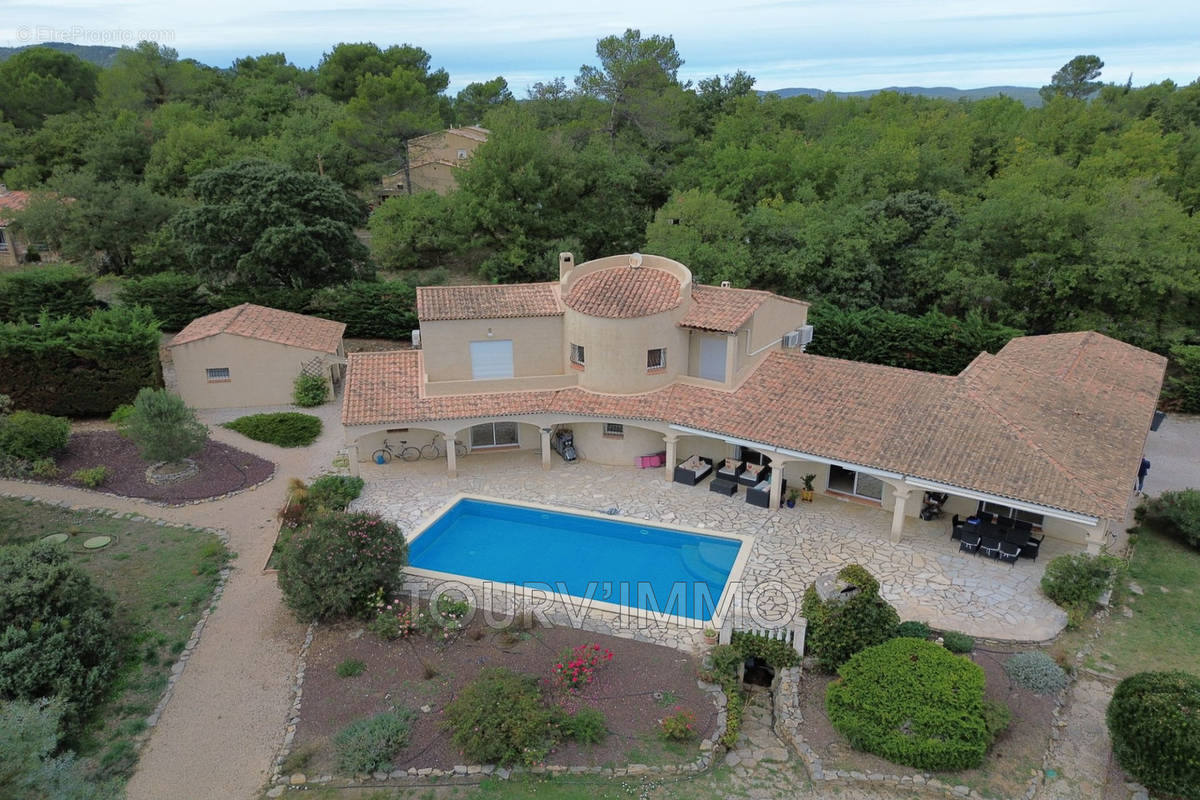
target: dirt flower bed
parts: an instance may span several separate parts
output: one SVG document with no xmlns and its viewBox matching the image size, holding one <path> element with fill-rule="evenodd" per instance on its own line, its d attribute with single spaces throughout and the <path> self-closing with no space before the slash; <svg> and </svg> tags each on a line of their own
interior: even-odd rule
<svg viewBox="0 0 1200 800">
<path fill-rule="evenodd" d="M 985 698 L 1004 702 L 1013 714 L 1011 724 L 990 747 L 983 764 L 975 769 L 952 773 L 934 773 L 939 780 L 954 785 L 966 785 L 990 797 L 1023 797 L 1034 770 L 1041 770 L 1045 751 L 1049 743 L 1055 700 L 1054 695 L 1038 695 L 1026 689 L 1012 685 L 1003 668 L 1003 662 L 1013 653 L 976 650 L 970 657 L 984 670 L 986 678 Z M 855 750 L 832 726 L 825 711 L 826 686 L 836 677 L 812 671 L 803 675 L 800 688 L 800 700 L 804 723 L 801 734 L 822 760 L 825 771 L 839 770 L 902 775 L 920 772 L 910 767 L 894 764 L 871 754 Z"/>
<path fill-rule="evenodd" d="M 261 483 L 273 474 L 276 465 L 261 458 L 210 439 L 193 459 L 199 467 L 199 473 L 195 477 L 175 484 L 155 485 L 146 481 L 146 471 L 149 464 L 141 458 L 133 442 L 113 431 L 89 431 L 72 433 L 66 449 L 56 460 L 60 476 L 48 482 L 71 486 L 82 485 L 70 478 L 77 470 L 105 466 L 109 472 L 108 479 L 97 489 L 115 494 L 173 504 L 219 496 Z"/>
<path fill-rule="evenodd" d="M 546 763 L 573 766 L 687 763 L 699 755 L 699 742 L 714 735 L 717 711 L 711 696 L 696 685 L 697 659 L 674 649 L 566 628 L 539 628 L 529 632 L 504 632 L 487 628 L 477 619 L 452 641 L 441 645 L 418 634 L 392 642 L 381 640 L 357 625 L 318 628 L 307 659 L 301 717 L 294 739 L 292 762 L 310 774 L 337 774 L 331 738 L 348 723 L 398 706 L 416 712 L 409 746 L 399 751 L 391 769 L 423 768 L 448 769 L 466 763 L 442 725 L 444 707 L 484 668 L 499 667 L 539 677 L 544 694 L 572 713 L 583 707 L 594 707 L 604 713 L 608 734 L 602 742 L 587 746 L 567 740 L 550 753 Z M 574 694 L 561 689 L 553 673 L 559 652 L 590 643 L 613 652 L 613 657 L 597 670 L 593 681 Z M 659 720 L 676 712 L 678 705 L 696 714 L 694 741 L 683 743 L 667 742 L 659 733 Z M 349 660 L 361 661 L 366 667 L 354 677 L 339 677 L 337 667 Z"/>
</svg>

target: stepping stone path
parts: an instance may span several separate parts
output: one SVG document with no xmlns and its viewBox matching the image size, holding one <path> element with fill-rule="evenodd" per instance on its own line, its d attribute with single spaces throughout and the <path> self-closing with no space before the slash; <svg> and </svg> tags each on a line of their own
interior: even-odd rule
<svg viewBox="0 0 1200 800">
<path fill-rule="evenodd" d="M 1096 679 L 1082 678 L 1073 685 L 1066 706 L 1063 711 L 1048 754 L 1046 782 L 1036 797 L 1040 800 L 1093 800 L 1104 796 L 1111 750 L 1111 745 L 1105 721 L 1105 712 L 1113 690 Z"/>
<path fill-rule="evenodd" d="M 724 763 L 734 768 L 734 773 L 744 777 L 761 762 L 785 762 L 789 760 L 790 755 L 784 744 L 774 735 L 770 692 L 763 690 L 758 690 L 751 693 L 744 712 L 742 728 L 736 746 L 726 753 Z"/>
</svg>

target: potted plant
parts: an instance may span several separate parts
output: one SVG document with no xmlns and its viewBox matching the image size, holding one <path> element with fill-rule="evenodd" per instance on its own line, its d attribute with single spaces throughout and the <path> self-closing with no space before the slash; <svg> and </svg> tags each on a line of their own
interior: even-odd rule
<svg viewBox="0 0 1200 800">
<path fill-rule="evenodd" d="M 719 634 L 717 630 L 711 627 L 704 628 L 704 640 L 706 645 L 714 645 L 718 643 Z"/>
<path fill-rule="evenodd" d="M 798 490 L 792 487 L 788 492 L 786 502 L 788 508 L 795 508 L 796 501 L 800 494 Z"/>
<path fill-rule="evenodd" d="M 807 474 L 802 477 L 803 486 L 803 490 L 801 494 L 801 499 L 806 502 L 812 502 L 814 497 L 814 489 L 813 482 L 816 477 L 816 474 Z"/>
</svg>

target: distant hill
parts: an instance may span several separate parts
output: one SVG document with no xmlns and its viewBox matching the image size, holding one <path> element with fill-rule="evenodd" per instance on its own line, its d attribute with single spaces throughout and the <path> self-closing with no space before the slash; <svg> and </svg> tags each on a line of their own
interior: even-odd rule
<svg viewBox="0 0 1200 800">
<path fill-rule="evenodd" d="M 48 42 L 18 47 L 0 47 L 0 61 L 3 61 L 20 51 L 34 47 L 44 47 L 73 54 L 85 61 L 104 67 L 111 66 L 120 48 L 111 46 L 89 45 L 79 45 L 61 42 Z"/>
<path fill-rule="evenodd" d="M 881 89 L 847 92 L 831 92 L 839 98 L 854 97 L 869 97 L 881 91 L 890 91 L 934 98 L 954 100 L 963 99 L 976 100 L 1003 95 L 1016 99 L 1028 107 L 1041 107 L 1042 101 L 1037 88 L 1013 86 L 997 86 L 969 89 L 960 89 L 952 87 L 893 87 Z M 824 90 L 809 88 L 786 88 L 772 91 L 759 91 L 760 95 L 775 94 L 783 98 L 801 95 L 805 95 L 819 98 L 831 93 Z"/>
</svg>

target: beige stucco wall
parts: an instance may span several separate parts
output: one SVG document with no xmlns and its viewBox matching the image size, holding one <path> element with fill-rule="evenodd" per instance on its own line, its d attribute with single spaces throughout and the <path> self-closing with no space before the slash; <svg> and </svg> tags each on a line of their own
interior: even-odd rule
<svg viewBox="0 0 1200 800">
<path fill-rule="evenodd" d="M 787 332 L 806 324 L 807 318 L 807 305 L 771 297 L 762 303 L 748 325 L 750 330 L 749 351 L 759 350 L 778 340 Z"/>
<path fill-rule="evenodd" d="M 302 364 L 324 353 L 224 333 L 173 347 L 171 353 L 177 377 L 178 392 L 188 405 L 196 408 L 247 407 L 291 404 L 294 378 L 300 374 Z M 229 367 L 231 380 L 223 382 L 208 382 L 205 369 Z"/>
<path fill-rule="evenodd" d="M 4 244 L 0 250 L 0 267 L 10 268 L 19 266 L 26 247 L 23 239 L 11 230 L 5 227 L 0 227 L 0 231 L 3 231 Z"/>
<path fill-rule="evenodd" d="M 559 316 L 546 317 L 439 321 L 424 321 L 421 325 L 421 347 L 428 381 L 471 381 L 470 341 L 513 340 L 514 378 L 565 374 L 566 355 L 563 342 L 563 318 Z M 515 385 L 505 389 L 511 391 L 526 387 Z"/>
<path fill-rule="evenodd" d="M 635 459 L 639 456 L 666 451 L 665 441 L 662 434 L 656 431 L 634 426 L 629 423 L 624 423 L 624 436 L 620 438 L 608 437 L 603 435 L 604 424 L 600 422 L 578 422 L 570 425 L 578 452 L 586 460 L 611 466 L 636 466 Z M 615 418 L 612 422 L 622 422 Z"/>
<path fill-rule="evenodd" d="M 568 309 L 564 319 L 566 340 L 563 355 L 563 369 L 578 372 L 578 383 L 583 388 L 604 393 L 641 393 L 669 385 L 677 375 L 686 371 L 688 352 L 686 331 L 678 327 L 679 309 L 634 319 L 609 319 L 584 315 Z M 665 370 L 651 372 L 647 371 L 647 350 L 665 346 L 667 361 Z M 582 370 L 574 370 L 569 363 L 570 343 L 584 346 L 586 364 Z"/>
<path fill-rule="evenodd" d="M 444 195 L 457 188 L 457 173 L 460 168 L 437 162 L 432 162 L 409 168 L 409 176 L 412 186 L 412 193 L 431 191 Z"/>
</svg>

